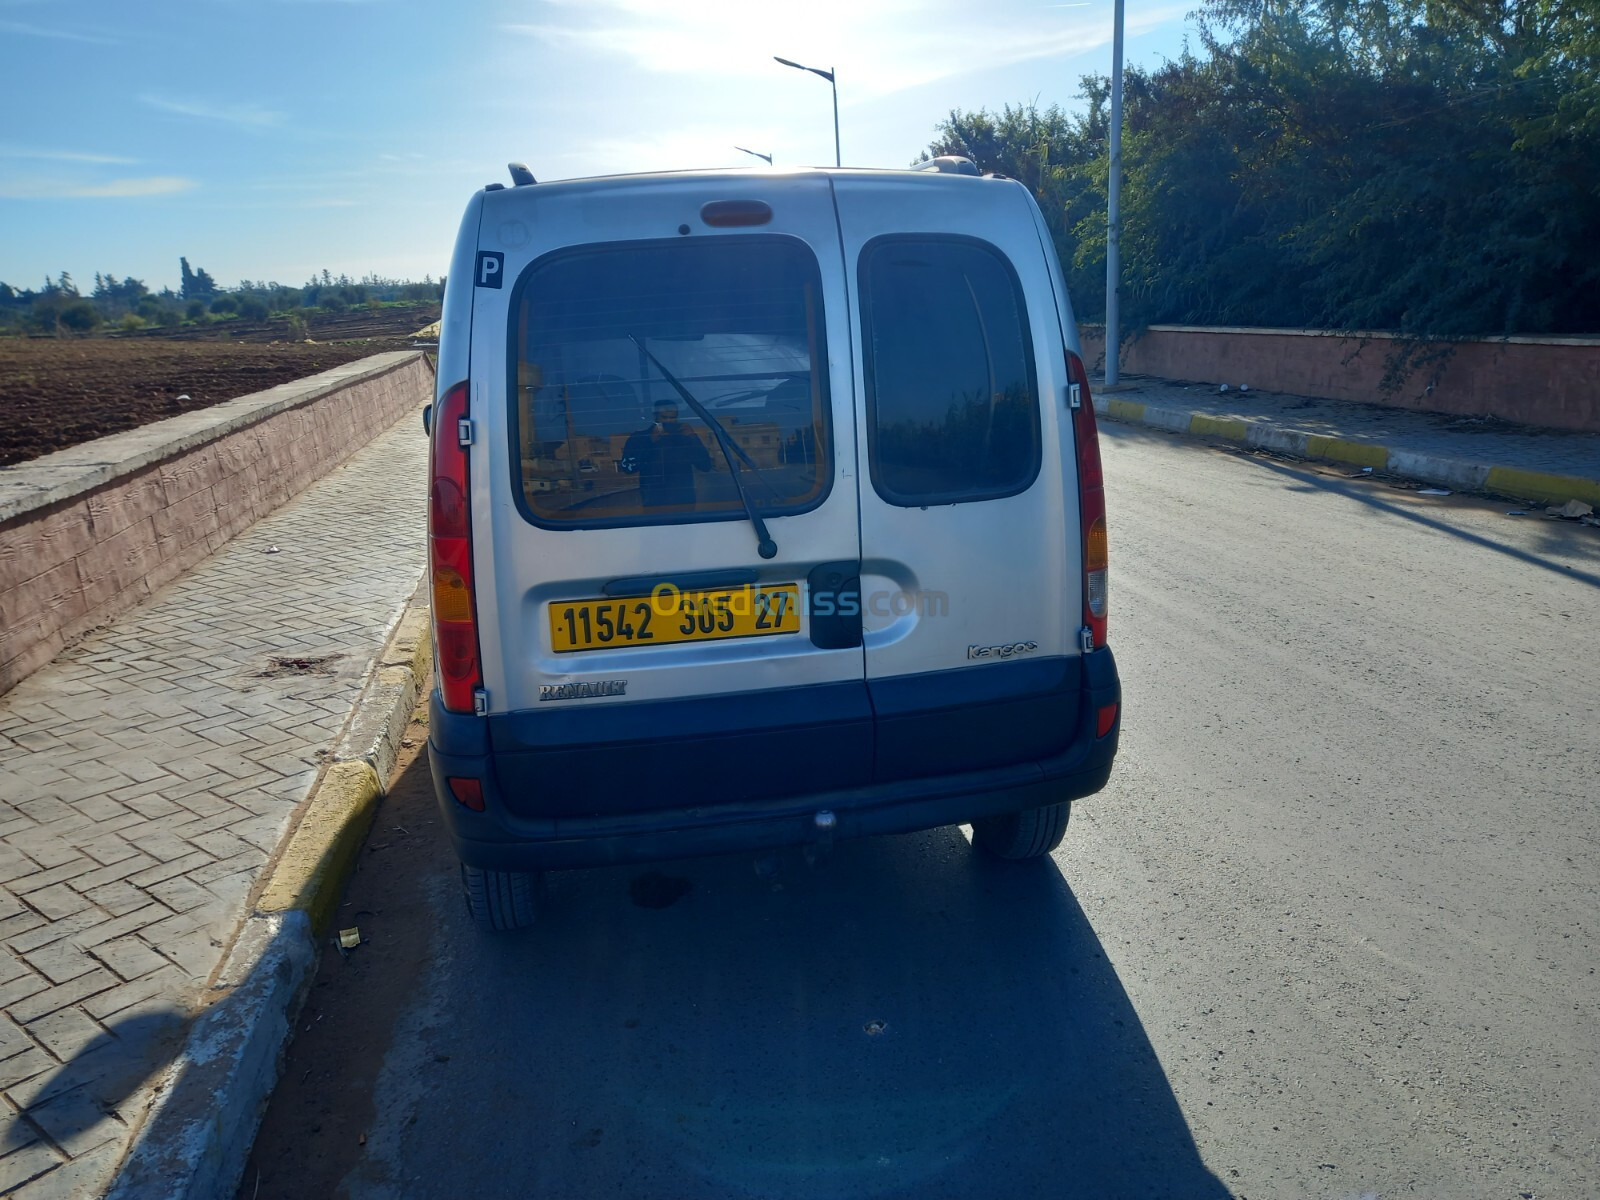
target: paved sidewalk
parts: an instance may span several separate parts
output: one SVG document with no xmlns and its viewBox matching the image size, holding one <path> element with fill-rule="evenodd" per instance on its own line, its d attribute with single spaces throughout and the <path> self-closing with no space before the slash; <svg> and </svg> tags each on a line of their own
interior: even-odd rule
<svg viewBox="0 0 1600 1200">
<path fill-rule="evenodd" d="M 1098 412 L 1112 419 L 1249 442 L 1255 445 L 1384 469 L 1462 490 L 1486 490 L 1541 500 L 1540 488 L 1600 505 L 1600 435 L 1538 429 L 1496 420 L 1421 413 L 1373 405 L 1232 388 L 1222 393 L 1216 385 L 1188 384 L 1124 374 L 1121 387 L 1106 393 L 1102 379 L 1090 381 Z M 1312 441 L 1308 447 L 1305 439 L 1331 439 L 1336 445 Z M 1596 404 L 1600 406 L 1600 383 L 1596 384 Z M 1587 485 L 1573 490 L 1570 480 Z"/>
<path fill-rule="evenodd" d="M 249 893 L 312 787 L 423 571 L 426 442 L 416 415 L 409 414 L 340 467 L 161 591 L 0 697 L 0 1079 L 8 1106 L 0 1112 L 0 1189 L 26 1198 L 94 1196 L 104 1188 L 150 1100 L 150 1084 L 178 1050 L 187 1024 L 246 912 Z"/>
</svg>

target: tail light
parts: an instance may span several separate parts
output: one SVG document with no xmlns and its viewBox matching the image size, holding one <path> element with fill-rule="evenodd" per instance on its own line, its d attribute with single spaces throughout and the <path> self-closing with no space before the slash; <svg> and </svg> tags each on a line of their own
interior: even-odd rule
<svg viewBox="0 0 1600 1200">
<path fill-rule="evenodd" d="M 1108 627 L 1108 545 L 1103 472 L 1099 450 L 1097 426 L 1086 373 L 1081 358 L 1069 351 L 1067 364 L 1069 380 L 1077 394 L 1077 405 L 1071 410 L 1076 445 L 1077 467 L 1084 561 L 1083 622 L 1090 631 L 1092 648 L 1106 646 Z"/>
<path fill-rule="evenodd" d="M 435 410 L 431 448 L 429 515 L 429 543 L 432 610 L 437 669 L 443 705 L 452 712 L 473 712 L 474 694 L 482 682 L 473 594 L 467 452 L 460 434 L 468 415 L 469 387 L 464 381 L 449 389 Z"/>
</svg>

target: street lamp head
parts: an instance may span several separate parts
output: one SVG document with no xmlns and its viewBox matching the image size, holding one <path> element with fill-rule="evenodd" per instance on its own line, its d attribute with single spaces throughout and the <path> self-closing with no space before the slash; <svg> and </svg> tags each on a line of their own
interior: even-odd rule
<svg viewBox="0 0 1600 1200">
<path fill-rule="evenodd" d="M 842 166 L 842 155 L 840 149 L 838 121 L 838 100 L 837 87 L 834 70 L 810 67 L 778 56 L 773 56 L 775 61 L 783 65 L 815 74 L 829 82 L 833 92 L 834 123 L 836 158 L 836 167 Z"/>
<path fill-rule="evenodd" d="M 774 61 L 786 66 L 816 74 L 830 82 L 834 82 L 834 75 L 832 70 L 811 67 L 774 55 Z"/>
</svg>

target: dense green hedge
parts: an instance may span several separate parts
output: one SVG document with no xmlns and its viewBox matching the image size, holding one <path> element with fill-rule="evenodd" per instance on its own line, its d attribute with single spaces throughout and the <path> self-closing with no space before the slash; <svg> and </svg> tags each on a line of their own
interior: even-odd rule
<svg viewBox="0 0 1600 1200">
<path fill-rule="evenodd" d="M 1179 323 L 1379 329 L 1443 337 L 1600 331 L 1600 9 L 1595 0 L 1347 0 L 1211 0 L 1200 9 L 1201 50 L 1154 70 L 1126 72 L 1122 254 L 1124 324 Z M 1103 316 L 1109 80 L 1084 78 L 1085 113 L 1009 106 L 1002 112 L 950 113 L 929 151 L 970 155 L 981 167 L 1023 179 L 1041 200 L 1084 319 Z"/>
</svg>

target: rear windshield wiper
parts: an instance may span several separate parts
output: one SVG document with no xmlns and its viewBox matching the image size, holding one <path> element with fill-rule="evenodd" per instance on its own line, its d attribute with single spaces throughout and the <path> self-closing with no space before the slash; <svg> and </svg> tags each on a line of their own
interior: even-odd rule
<svg viewBox="0 0 1600 1200">
<path fill-rule="evenodd" d="M 738 457 L 761 479 L 760 470 L 741 447 L 733 441 L 717 418 L 708 411 L 644 344 L 640 338 L 630 334 L 630 339 L 657 369 L 683 400 L 712 431 L 721 449 L 741 503 L 758 537 L 758 554 L 765 559 L 774 558 L 778 550 L 762 518 L 745 492 L 734 458 Z"/>
</svg>

